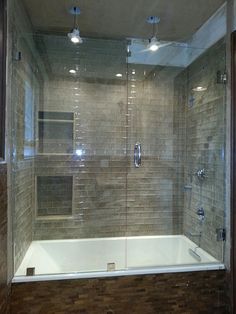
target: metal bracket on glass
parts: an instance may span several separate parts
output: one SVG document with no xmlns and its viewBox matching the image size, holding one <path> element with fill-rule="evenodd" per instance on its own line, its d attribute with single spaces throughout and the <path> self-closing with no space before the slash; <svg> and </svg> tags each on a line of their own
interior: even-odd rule
<svg viewBox="0 0 236 314">
<path fill-rule="evenodd" d="M 218 228 L 216 229 L 217 241 L 225 241 L 226 239 L 226 230 L 223 228 Z"/>
<path fill-rule="evenodd" d="M 134 165 L 137 169 L 138 168 L 141 166 L 141 145 L 140 143 L 136 143 L 134 147 Z"/>
</svg>

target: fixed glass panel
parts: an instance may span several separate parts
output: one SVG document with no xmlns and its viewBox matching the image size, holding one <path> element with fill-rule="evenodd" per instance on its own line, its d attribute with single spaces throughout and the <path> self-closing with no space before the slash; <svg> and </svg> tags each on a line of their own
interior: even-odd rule
<svg viewBox="0 0 236 314">
<path fill-rule="evenodd" d="M 74 45 L 69 39 L 67 34 L 37 33 L 27 23 L 26 7 L 21 2 L 13 1 L 12 31 L 18 28 L 13 37 L 14 55 L 18 57 L 12 64 L 12 129 L 14 130 L 12 163 L 14 171 L 12 178 L 14 189 L 14 212 L 15 270 L 17 275 L 22 276 L 27 275 L 27 268 L 34 268 L 34 275 L 72 272 L 105 271 L 125 269 L 126 225 L 126 120 L 127 100 L 126 59 L 127 55 L 126 40 L 115 39 L 85 38 L 83 45 Z M 34 146 L 35 153 L 32 159 L 23 159 L 25 138 Z M 27 253 L 34 251 L 29 260 Z M 65 249 L 69 249 L 70 253 L 65 255 Z M 42 255 L 46 250 L 49 255 Z M 26 107 L 27 114 L 23 115 Z"/>
<path fill-rule="evenodd" d="M 185 187 L 184 218 L 183 228 L 188 237 L 198 245 L 218 260 L 223 260 L 223 241 L 219 238 L 224 227 L 225 211 L 225 138 L 226 134 L 225 123 L 226 86 L 225 75 L 226 60 L 225 55 L 226 48 L 225 39 L 221 39 L 211 47 L 204 52 L 201 56 L 187 67 L 177 78 L 175 82 L 178 95 L 183 86 L 185 80 L 186 88 L 184 94 L 187 101 L 184 111 L 185 117 L 185 139 L 184 143 L 185 147 L 184 164 L 184 181 L 188 188 Z"/>
<path fill-rule="evenodd" d="M 212 43 L 200 44 L 192 38 L 183 43 L 173 42 L 161 43 L 155 53 L 149 49 L 147 43 L 137 39 L 130 42 L 129 48 L 130 54 L 128 61 L 128 102 L 129 120 L 128 153 L 130 157 L 130 165 L 127 176 L 127 235 L 136 237 L 127 239 L 127 268 L 134 268 L 147 266 L 210 263 L 215 263 L 223 260 L 225 203 L 225 95 L 226 90 L 225 83 L 225 39 L 220 37 Z M 208 25 L 201 26 L 207 30 L 201 34 L 203 43 L 208 34 L 207 29 Z M 137 236 L 149 236 L 140 240 Z M 170 59 L 171 54 L 176 57 Z"/>
</svg>

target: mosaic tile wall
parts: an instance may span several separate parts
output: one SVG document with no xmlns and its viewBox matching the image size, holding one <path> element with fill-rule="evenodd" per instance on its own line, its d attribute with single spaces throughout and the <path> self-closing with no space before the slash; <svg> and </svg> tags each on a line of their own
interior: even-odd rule
<svg viewBox="0 0 236 314">
<path fill-rule="evenodd" d="M 120 277 L 90 279 L 68 280 L 13 284 L 12 289 L 11 313 L 18 314 L 35 314 L 39 313 L 50 314 L 56 313 L 67 314 L 71 313 L 96 314 L 122 314 L 126 313 L 145 314 L 169 313 L 182 314 L 196 314 L 203 313 L 226 314 L 230 313 L 227 295 L 227 287 L 225 271 L 208 271 L 204 272 L 180 273 Z"/>
<path fill-rule="evenodd" d="M 9 109 L 11 112 L 11 121 L 9 127 L 10 137 L 10 145 L 12 159 L 11 164 L 11 198 L 10 207 L 12 208 L 13 222 L 13 235 L 14 241 L 13 248 L 15 259 L 14 261 L 16 270 L 29 247 L 33 237 L 33 218 L 35 207 L 35 183 L 34 168 L 35 134 L 35 111 L 38 105 L 39 97 L 39 81 L 37 64 L 35 60 L 36 56 L 34 49 L 33 39 L 30 35 L 30 25 L 23 8 L 20 3 L 16 1 L 12 1 L 10 11 L 12 15 L 8 18 L 13 22 L 9 26 L 9 33 L 12 39 L 9 45 L 9 77 L 10 81 L 8 83 L 11 89 L 11 93 L 9 97 Z"/>
</svg>

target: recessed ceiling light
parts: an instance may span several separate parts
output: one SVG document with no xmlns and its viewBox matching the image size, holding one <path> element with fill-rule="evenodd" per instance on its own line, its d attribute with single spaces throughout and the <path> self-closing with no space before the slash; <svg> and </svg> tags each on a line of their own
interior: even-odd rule
<svg viewBox="0 0 236 314">
<path fill-rule="evenodd" d="M 70 68 L 69 73 L 74 74 L 76 73 L 76 70 L 72 69 L 71 70 Z"/>
<path fill-rule="evenodd" d="M 120 73 L 117 73 L 116 76 L 117 77 L 121 77 L 124 76 Z"/>
<path fill-rule="evenodd" d="M 198 86 L 194 88 L 191 90 L 198 92 L 205 91 L 208 89 L 206 87 Z"/>
</svg>

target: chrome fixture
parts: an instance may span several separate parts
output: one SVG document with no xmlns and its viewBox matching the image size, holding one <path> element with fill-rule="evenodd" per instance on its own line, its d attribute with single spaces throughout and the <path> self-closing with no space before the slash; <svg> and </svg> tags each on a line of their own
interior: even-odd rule
<svg viewBox="0 0 236 314">
<path fill-rule="evenodd" d="M 185 185 L 184 187 L 184 191 L 191 190 L 192 190 L 192 185 Z"/>
<path fill-rule="evenodd" d="M 207 178 L 206 171 L 203 167 L 202 169 L 197 170 L 195 173 L 196 177 L 200 180 L 198 181 L 203 181 Z"/>
<path fill-rule="evenodd" d="M 73 44 L 83 43 L 83 41 L 81 37 L 80 38 L 80 33 L 79 28 L 77 22 L 77 17 L 80 13 L 80 11 L 79 7 L 73 6 L 75 7 L 71 8 L 70 13 L 74 15 L 74 26 L 70 33 L 68 33 L 68 37 L 70 38 L 71 42 L 75 43 Z"/>
<path fill-rule="evenodd" d="M 201 207 L 200 206 L 197 210 L 197 214 L 200 221 L 203 222 L 205 218 L 205 213 L 203 208 Z"/>
<path fill-rule="evenodd" d="M 147 50 L 154 52 L 155 52 L 160 48 L 173 44 L 176 46 L 184 47 L 188 47 L 189 46 L 185 43 L 181 42 L 176 42 L 159 40 L 159 39 L 157 36 L 157 27 L 160 22 L 160 17 L 156 16 L 148 16 L 146 20 L 147 23 L 152 25 L 152 34 L 148 41 Z"/>
<path fill-rule="evenodd" d="M 221 71 L 217 71 L 217 84 L 226 84 L 227 82 L 227 73 L 225 72 L 222 73 Z"/>
<path fill-rule="evenodd" d="M 134 147 L 134 165 L 137 169 L 138 168 L 141 166 L 141 145 L 140 143 L 136 143 Z"/>
<path fill-rule="evenodd" d="M 216 236 L 217 241 L 225 241 L 226 239 L 226 230 L 223 228 L 218 228 L 217 227 L 216 232 L 217 238 Z"/>
<path fill-rule="evenodd" d="M 197 234 L 195 234 L 190 232 L 186 232 L 185 236 L 186 235 L 188 237 L 199 237 L 199 239 L 202 235 L 202 232 L 201 232 Z"/>
<path fill-rule="evenodd" d="M 195 258 L 198 262 L 201 262 L 201 258 L 199 254 L 195 252 L 197 251 L 196 250 L 200 247 L 196 247 L 194 250 L 190 248 L 189 249 L 188 251 L 191 256 Z"/>
</svg>

